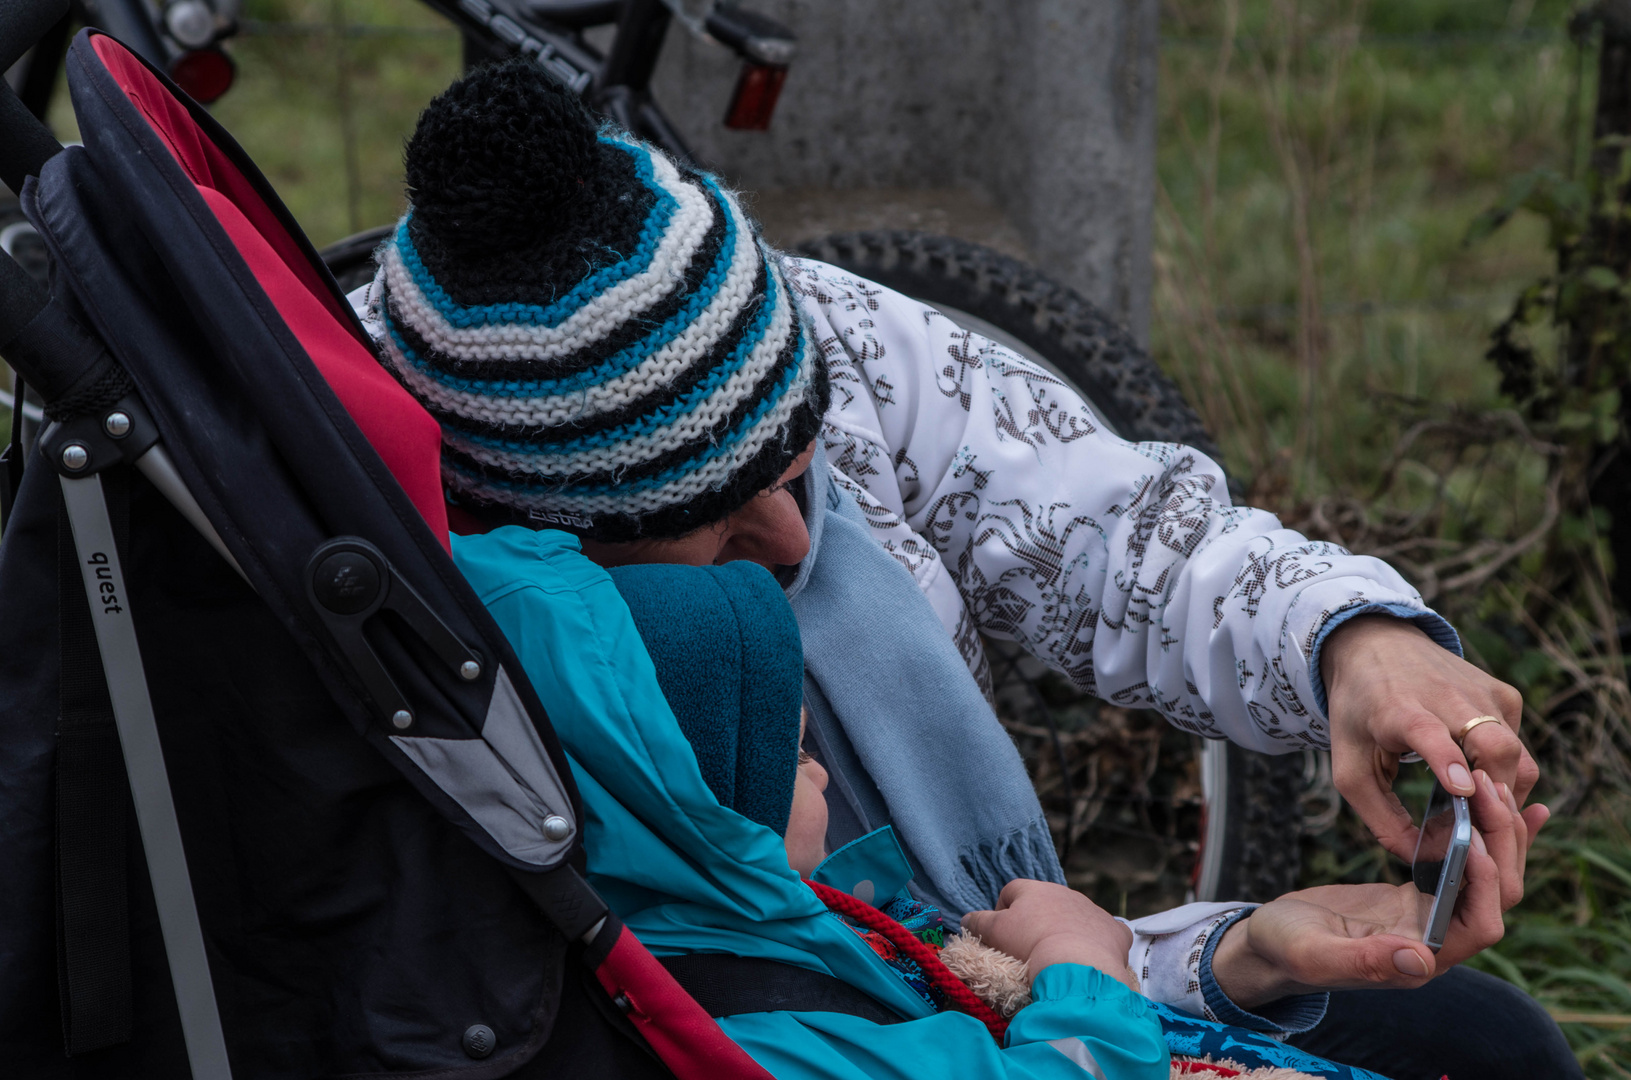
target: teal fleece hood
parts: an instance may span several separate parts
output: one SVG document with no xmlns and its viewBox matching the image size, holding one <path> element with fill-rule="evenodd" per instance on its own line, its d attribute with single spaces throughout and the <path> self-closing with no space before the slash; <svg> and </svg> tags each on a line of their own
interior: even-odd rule
<svg viewBox="0 0 1631 1080">
<path fill-rule="evenodd" d="M 637 632 L 655 668 L 660 687 L 698 761 L 705 782 L 721 804 L 785 836 L 797 775 L 804 668 L 800 633 L 792 609 L 772 575 L 749 561 L 719 566 L 640 564 L 611 568 L 610 573 L 635 622 Z"/>
<path fill-rule="evenodd" d="M 510 526 L 479 536 L 453 538 L 454 559 L 508 637 L 538 691 L 567 755 L 582 796 L 590 882 L 655 955 L 718 952 L 783 961 L 842 978 L 907 1017 L 930 1015 L 930 1010 L 857 936 L 831 915 L 789 867 L 781 835 L 718 803 L 662 693 L 656 672 L 614 582 L 605 571 L 580 554 L 577 540 L 569 534 Z"/>
<path fill-rule="evenodd" d="M 721 1028 L 779 1080 L 923 1080 L 950 1077 L 1056 1080 L 1167 1080 L 1168 1058 L 1154 1006 L 1097 970 L 1068 963 L 1048 967 L 1033 982 L 1033 1003 L 1016 1016 L 1000 1049 L 979 1021 L 960 1013 L 934 1013 L 851 929 L 830 914 L 790 867 L 778 832 L 719 804 L 662 693 L 654 668 L 612 577 L 581 554 L 574 536 L 511 526 L 487 534 L 452 538 L 454 560 L 508 637 L 548 712 L 580 788 L 589 880 L 643 943 L 659 956 L 711 952 L 775 960 L 834 976 L 865 992 L 911 1022 L 882 1025 L 845 1014 L 814 1012 L 750 1013 L 720 1019 Z M 873 872 L 858 842 L 831 856 L 821 871 L 849 877 Z M 905 863 L 892 839 L 878 847 Z"/>
</svg>

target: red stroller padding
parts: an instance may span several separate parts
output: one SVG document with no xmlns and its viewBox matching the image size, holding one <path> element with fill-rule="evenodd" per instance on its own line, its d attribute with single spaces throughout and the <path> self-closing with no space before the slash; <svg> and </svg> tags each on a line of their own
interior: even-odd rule
<svg viewBox="0 0 1631 1080">
<path fill-rule="evenodd" d="M 250 183 L 214 142 L 204 137 L 187 111 L 142 63 L 112 37 L 97 34 L 92 40 L 96 53 L 187 174 L 282 317 L 355 422 L 442 543 L 447 546 L 448 522 L 440 475 L 440 430 L 435 420 L 373 359 L 372 348 L 348 309 Z"/>
</svg>

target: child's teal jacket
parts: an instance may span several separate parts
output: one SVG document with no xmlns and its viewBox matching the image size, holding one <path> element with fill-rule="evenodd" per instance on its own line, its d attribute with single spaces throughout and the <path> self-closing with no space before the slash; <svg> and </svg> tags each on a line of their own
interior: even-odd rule
<svg viewBox="0 0 1631 1080">
<path fill-rule="evenodd" d="M 914 1021 L 883 1026 L 845 1014 L 777 1011 L 722 1018 L 720 1027 L 779 1080 L 1036 1077 L 1040 1080 L 1167 1080 L 1169 1061 L 1157 1016 L 1147 1001 L 1094 969 L 1071 964 L 1049 967 L 1034 981 L 1033 1003 L 1016 1016 L 1000 1048 L 979 1021 L 959 1013 L 936 1014 L 798 880 L 777 833 L 719 805 L 707 786 L 662 693 L 626 606 L 608 574 L 579 553 L 577 540 L 565 533 L 505 527 L 483 536 L 453 537 L 453 558 L 509 639 L 546 708 L 569 758 L 582 796 L 590 882 L 656 955 L 714 952 L 777 960 L 837 976 Z M 843 873 L 863 872 L 864 845 L 849 845 Z"/>
</svg>

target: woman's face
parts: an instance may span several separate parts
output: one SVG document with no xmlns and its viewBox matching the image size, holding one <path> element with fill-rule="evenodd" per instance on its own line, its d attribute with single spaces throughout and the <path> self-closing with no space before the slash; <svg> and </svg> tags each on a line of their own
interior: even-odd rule
<svg viewBox="0 0 1631 1080">
<path fill-rule="evenodd" d="M 785 845 L 790 866 L 806 879 L 826 857 L 825 841 L 828 819 L 827 807 L 824 792 L 828 782 L 828 774 L 821 764 L 801 749 L 789 821 L 785 834 Z M 807 711 L 801 716 L 800 741 L 802 745 Z"/>
<path fill-rule="evenodd" d="M 806 472 L 814 455 L 814 440 L 775 483 L 721 522 L 673 539 L 605 543 L 588 539 L 581 541 L 584 554 L 602 566 L 660 563 L 706 566 L 741 560 L 753 561 L 774 572 L 780 567 L 799 564 L 809 552 L 810 542 L 803 515 L 790 486 Z"/>
</svg>

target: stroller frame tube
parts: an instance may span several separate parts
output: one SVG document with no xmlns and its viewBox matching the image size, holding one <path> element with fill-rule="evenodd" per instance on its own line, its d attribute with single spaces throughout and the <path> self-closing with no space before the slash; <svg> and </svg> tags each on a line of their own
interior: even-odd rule
<svg viewBox="0 0 1631 1080">
<path fill-rule="evenodd" d="M 81 478 L 60 477 L 63 497 L 82 574 L 149 871 L 193 1080 L 230 1080 L 231 1071 L 183 844 L 114 536 L 100 474 Z"/>
<path fill-rule="evenodd" d="M 252 584 L 185 484 L 171 459 L 161 443 L 156 443 L 134 462 L 136 467 L 233 569 L 247 583 Z"/>
</svg>

